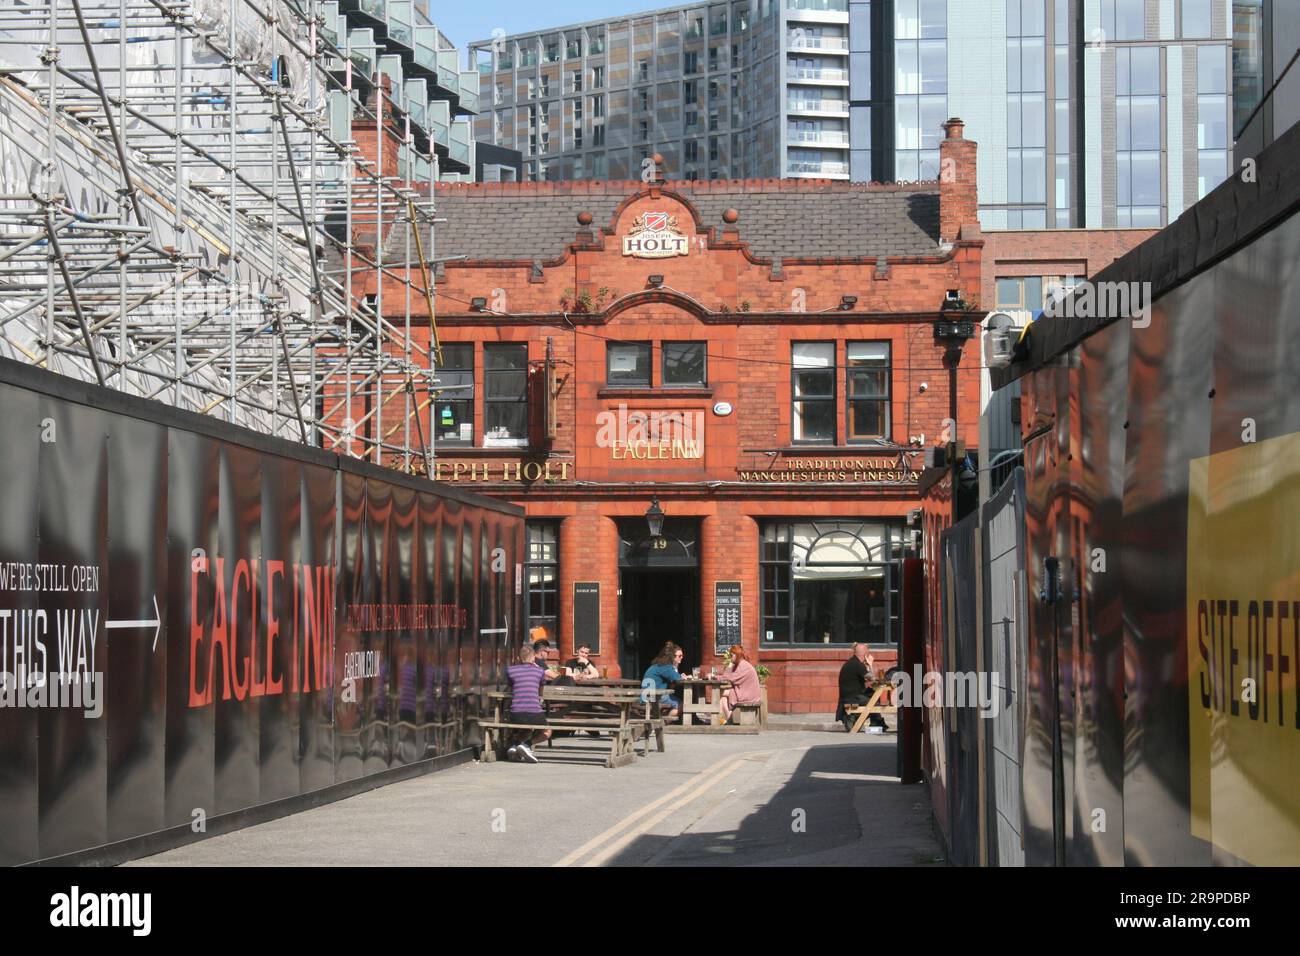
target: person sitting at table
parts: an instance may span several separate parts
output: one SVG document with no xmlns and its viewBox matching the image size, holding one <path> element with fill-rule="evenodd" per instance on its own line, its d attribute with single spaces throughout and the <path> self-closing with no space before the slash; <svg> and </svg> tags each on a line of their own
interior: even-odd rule
<svg viewBox="0 0 1300 956">
<path fill-rule="evenodd" d="M 855 721 L 854 716 L 847 713 L 846 708 L 850 706 L 865 706 L 870 702 L 872 694 L 871 686 L 875 679 L 874 656 L 870 654 L 867 644 L 858 642 L 853 645 L 851 657 L 843 664 L 839 673 L 839 702 L 835 718 L 842 723 L 848 732 L 852 731 Z M 883 717 L 873 714 L 870 721 L 872 726 L 880 726 L 884 724 Z"/>
<path fill-rule="evenodd" d="M 756 669 L 747 659 L 743 646 L 739 644 L 730 647 L 731 666 L 723 670 L 722 678 L 731 681 L 732 686 L 723 693 L 720 699 L 721 724 L 727 724 L 734 709 L 739 706 L 758 706 L 761 702 L 761 684 Z"/>
<path fill-rule="evenodd" d="M 512 696 L 509 722 L 515 724 L 538 725 L 539 730 L 514 731 L 512 735 L 522 738 L 507 750 L 507 759 L 535 764 L 539 762 L 530 745 L 550 739 L 551 731 L 547 727 L 547 721 L 541 698 L 541 689 L 545 681 L 545 671 L 535 664 L 536 653 L 531 645 L 525 643 L 520 649 L 515 662 L 507 670 Z"/>
<path fill-rule="evenodd" d="M 671 690 L 673 685 L 680 683 L 683 678 L 678 669 L 684 657 L 684 651 L 672 642 L 666 642 L 643 676 L 642 686 L 646 688 L 648 682 L 652 682 L 657 690 Z M 664 719 L 674 719 L 681 711 L 681 702 L 670 693 L 659 698 Z"/>
<path fill-rule="evenodd" d="M 565 675 L 577 681 L 587 679 L 595 679 L 600 677 L 600 672 L 590 660 L 591 653 L 589 645 L 584 644 L 577 647 L 577 654 L 565 664 Z"/>
</svg>

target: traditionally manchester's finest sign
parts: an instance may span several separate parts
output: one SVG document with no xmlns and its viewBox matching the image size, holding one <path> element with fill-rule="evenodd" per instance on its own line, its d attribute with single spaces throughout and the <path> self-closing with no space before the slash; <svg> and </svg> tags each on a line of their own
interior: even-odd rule
<svg viewBox="0 0 1300 956">
<path fill-rule="evenodd" d="M 657 259 L 689 255 L 689 239 L 678 230 L 677 219 L 666 212 L 648 212 L 635 218 L 628 234 L 623 238 L 623 255 L 637 258 Z"/>
<path fill-rule="evenodd" d="M 800 482 L 888 484 L 916 484 L 921 474 L 908 463 L 895 458 L 878 459 L 830 458 L 824 459 L 789 459 L 766 469 L 738 472 L 740 481 L 754 483 L 781 483 Z"/>
</svg>

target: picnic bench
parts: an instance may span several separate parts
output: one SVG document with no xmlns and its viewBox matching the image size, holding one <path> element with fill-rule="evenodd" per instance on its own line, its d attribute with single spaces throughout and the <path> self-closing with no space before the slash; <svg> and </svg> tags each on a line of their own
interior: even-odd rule
<svg viewBox="0 0 1300 956">
<path fill-rule="evenodd" d="M 871 697 L 867 704 L 845 706 L 845 713 L 851 716 L 856 714 L 857 718 L 849 733 L 859 733 L 872 714 L 897 714 L 897 706 L 892 704 L 886 705 L 880 703 L 886 693 L 890 691 L 893 685 L 888 682 L 883 682 L 875 686 Z"/>
<path fill-rule="evenodd" d="M 624 766 L 636 760 L 636 741 L 644 741 L 643 756 L 648 756 L 650 737 L 654 737 L 659 752 L 664 752 L 664 720 L 659 714 L 659 699 L 667 692 L 636 686 L 547 686 L 542 691 L 543 705 L 549 707 L 546 726 L 511 722 L 505 714 L 505 706 L 512 696 L 509 691 L 496 691 L 488 694 L 493 706 L 492 720 L 478 722 L 484 733 L 484 757 L 488 762 L 499 758 L 510 730 L 526 731 L 553 730 L 550 746 L 554 745 L 554 731 L 586 732 L 601 736 L 609 735 L 610 747 L 605 766 L 612 768 Z"/>
</svg>

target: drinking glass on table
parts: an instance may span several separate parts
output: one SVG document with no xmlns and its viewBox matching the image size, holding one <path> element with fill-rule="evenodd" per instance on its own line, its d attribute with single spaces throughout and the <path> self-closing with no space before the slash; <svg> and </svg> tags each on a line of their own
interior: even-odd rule
<svg viewBox="0 0 1300 956">
<path fill-rule="evenodd" d="M 692 669 L 692 678 L 699 679 L 701 675 L 701 668 L 697 666 Z"/>
</svg>

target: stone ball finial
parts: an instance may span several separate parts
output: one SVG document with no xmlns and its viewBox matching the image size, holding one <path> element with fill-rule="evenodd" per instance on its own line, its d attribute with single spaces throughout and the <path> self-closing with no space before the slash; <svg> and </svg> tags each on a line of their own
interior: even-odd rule
<svg viewBox="0 0 1300 956">
<path fill-rule="evenodd" d="M 735 208 L 729 208 L 724 211 L 722 217 L 724 222 L 728 224 L 734 224 L 738 222 L 740 213 Z"/>
<path fill-rule="evenodd" d="M 577 218 L 578 223 L 583 226 L 590 226 L 594 220 L 593 214 L 588 211 L 582 211 L 578 213 Z"/>
</svg>

